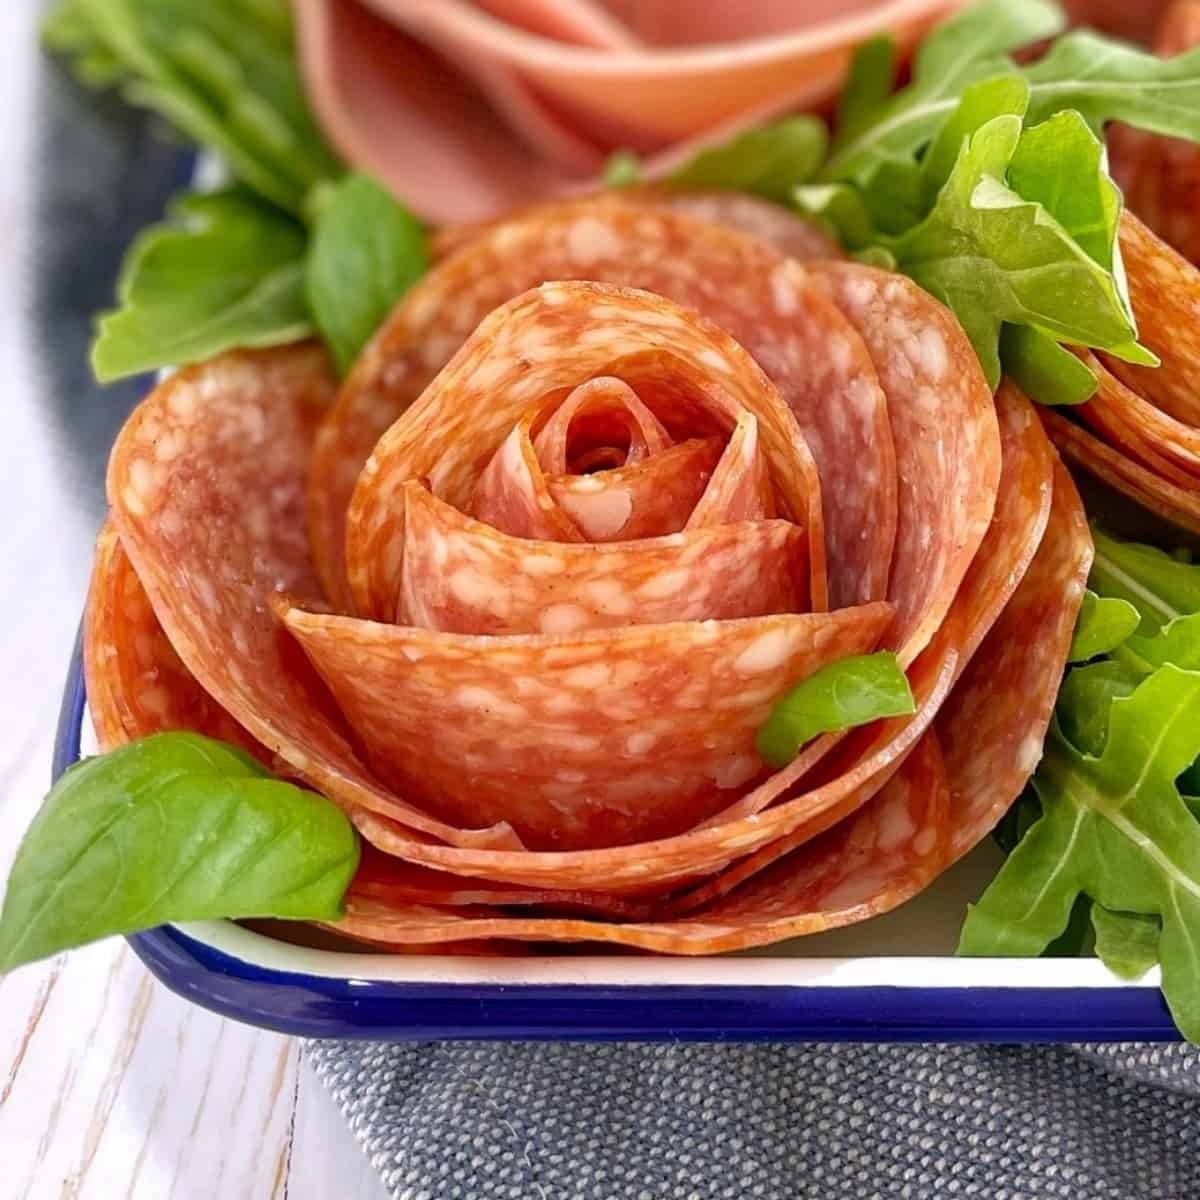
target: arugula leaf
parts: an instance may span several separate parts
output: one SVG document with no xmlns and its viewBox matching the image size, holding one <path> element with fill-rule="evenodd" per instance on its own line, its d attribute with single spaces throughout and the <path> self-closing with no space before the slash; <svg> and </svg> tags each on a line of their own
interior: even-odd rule
<svg viewBox="0 0 1200 1200">
<path fill-rule="evenodd" d="M 1082 29 L 1059 38 L 1043 58 L 1023 69 L 1031 84 L 1030 121 L 1039 121 L 1062 109 L 1077 110 L 1098 134 L 1107 121 L 1121 121 L 1151 132 L 1196 141 L 1200 140 L 1200 48 L 1166 59 Z"/>
<path fill-rule="evenodd" d="M 167 222 L 142 231 L 127 254 L 118 283 L 118 309 L 100 318 L 91 361 L 97 378 L 103 382 L 152 369 L 200 361 L 233 347 L 263 347 L 298 340 L 313 332 L 304 295 L 305 229 L 283 212 L 260 201 L 242 188 L 209 194 L 182 194 L 171 203 Z"/>
<path fill-rule="evenodd" d="M 1149 667 L 1162 665 L 1168 661 L 1189 670 L 1200 670 L 1200 611 L 1175 618 L 1166 623 L 1154 637 L 1130 636 L 1127 644 L 1129 651 Z"/>
<path fill-rule="evenodd" d="M 827 665 L 804 680 L 778 700 L 756 739 L 756 748 L 765 761 L 776 767 L 783 767 L 793 759 L 804 744 L 818 734 L 843 730 L 883 718 L 913 714 L 915 705 L 907 678 L 893 653 L 884 651 L 869 655 L 849 657 Z"/>
<path fill-rule="evenodd" d="M 1121 662 L 1105 659 L 1068 672 L 1060 691 L 1056 707 L 1056 716 L 1063 735 L 1074 747 L 1089 755 L 1100 755 L 1104 745 L 1112 701 L 1131 695 L 1144 675 Z"/>
<path fill-rule="evenodd" d="M 629 187 L 638 185 L 641 180 L 641 167 L 639 157 L 629 150 L 616 150 L 607 158 L 603 171 L 603 184 L 611 188 Z"/>
<path fill-rule="evenodd" d="M 1119 598 L 1101 597 L 1089 589 L 1085 592 L 1068 656 L 1069 663 L 1082 662 L 1110 652 L 1123 643 L 1138 627 L 1140 615 L 1134 606 Z"/>
<path fill-rule="evenodd" d="M 810 184 L 800 185 L 793 189 L 792 198 L 799 210 L 830 230 L 846 248 L 853 251 L 869 247 L 878 239 L 872 216 L 867 209 L 861 192 L 846 184 Z"/>
<path fill-rule="evenodd" d="M 1181 1032 L 1191 1040 L 1200 1039 L 1200 825 L 1183 802 L 1175 780 L 1200 755 L 1200 674 L 1168 664 L 1157 669 L 1129 695 L 1112 701 L 1107 735 L 1100 755 L 1085 754 L 1068 741 L 1056 721 L 1052 726 L 1035 782 L 1044 814 L 1017 846 L 978 903 L 969 909 L 958 952 L 970 955 L 1035 955 L 1065 928 L 1077 896 L 1084 893 L 1109 910 L 1159 916 L 1163 922 L 1159 949 L 1164 995 Z"/>
<path fill-rule="evenodd" d="M 1142 638 L 1151 637 L 1175 618 L 1200 611 L 1200 566 L 1181 561 L 1152 546 L 1113 538 L 1094 524 L 1092 530 L 1095 553 L 1089 584 L 1099 595 L 1120 597 L 1130 603 L 1142 614 L 1137 633 Z"/>
<path fill-rule="evenodd" d="M 1002 322 L 1027 325 L 1056 338 L 1099 347 L 1132 361 L 1146 361 L 1147 355 L 1136 343 L 1134 326 L 1114 276 L 1089 256 L 1044 204 L 1020 195 L 1003 181 L 1020 148 L 1024 151 L 1024 173 L 1033 173 L 1032 158 L 1042 159 L 1043 172 L 1051 176 L 1058 170 L 1052 141 L 1043 140 L 1028 152 L 1022 147 L 1033 131 L 1022 132 L 1020 116 L 1009 113 L 988 120 L 965 143 L 929 217 L 891 245 L 901 270 L 951 308 L 970 337 L 990 384 L 997 387 L 1000 375 L 999 339 Z M 1073 186 L 1084 189 L 1097 185 L 1095 180 L 1076 179 Z"/>
<path fill-rule="evenodd" d="M 46 24 L 47 45 L 73 55 L 86 82 L 118 84 L 127 101 L 156 111 L 193 140 L 218 152 L 237 178 L 265 198 L 299 216 L 314 185 L 341 173 L 341 168 L 309 113 L 294 49 L 287 0 L 63 0 Z"/>
<path fill-rule="evenodd" d="M 192 733 L 163 733 L 76 764 L 56 782 L 22 841 L 10 876 L 0 918 L 0 972 L 103 937 L 142 930 L 166 922 L 221 918 L 269 917 L 332 921 L 340 915 L 342 898 L 359 861 L 359 839 L 343 813 L 325 798 L 275 778 L 238 750 Z"/>
<path fill-rule="evenodd" d="M 309 250 L 306 274 L 306 289 L 311 312 L 342 373 L 348 371 L 361 350 L 401 296 L 429 267 L 426 232 L 418 220 L 369 177 L 355 174 L 333 187 L 323 198 Z"/>
<path fill-rule="evenodd" d="M 1064 27 L 1064 17 L 1058 6 L 1045 0 L 989 0 L 963 9 L 932 31 L 915 54 L 911 84 L 871 111 L 865 103 L 857 108 L 855 126 L 837 132 L 831 152 L 818 177 L 824 181 L 844 180 L 867 184 L 882 164 L 895 159 L 910 160 L 931 141 L 942 122 L 957 105 L 962 90 L 972 83 L 1017 70 L 1004 56 L 1009 51 L 1056 34 Z"/>
<path fill-rule="evenodd" d="M 1071 406 L 1084 403 L 1096 392 L 1098 381 L 1088 365 L 1049 336 L 1031 327 L 1004 323 L 1000 331 L 999 352 L 1004 373 L 1010 376 L 1027 396 L 1046 406 Z"/>
<path fill-rule="evenodd" d="M 835 124 L 839 139 L 846 140 L 870 121 L 889 96 L 895 83 L 897 52 L 895 39 L 888 33 L 873 36 L 858 47 L 851 61 L 845 82 L 837 101 Z"/>
<path fill-rule="evenodd" d="M 1157 963 L 1162 924 L 1158 917 L 1136 912 L 1114 912 L 1101 905 L 1092 905 L 1091 920 L 1095 935 L 1095 953 L 1115 975 L 1130 980 L 1140 978 Z"/>
<path fill-rule="evenodd" d="M 787 118 L 752 129 L 723 144 L 703 150 L 664 181 L 670 186 L 689 189 L 736 190 L 755 194 L 780 203 L 788 203 L 796 186 L 812 178 L 827 152 L 828 136 L 824 123 L 810 114 Z"/>
</svg>

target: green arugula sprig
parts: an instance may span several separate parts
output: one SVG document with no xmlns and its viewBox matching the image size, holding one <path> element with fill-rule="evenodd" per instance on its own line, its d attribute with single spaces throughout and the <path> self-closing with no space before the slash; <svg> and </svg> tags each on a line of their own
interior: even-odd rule
<svg viewBox="0 0 1200 1200">
<path fill-rule="evenodd" d="M 192 733 L 162 733 L 76 764 L 57 781 L 22 841 L 9 878 L 0 917 L 0 973 L 104 937 L 143 930 L 165 922 L 255 917 L 332 921 L 342 915 L 343 897 L 359 862 L 359 836 L 339 808 L 319 795 L 278 779 L 235 748 Z"/>
<path fill-rule="evenodd" d="M 91 87 L 118 87 L 127 100 L 156 111 L 189 139 L 218 156 L 238 184 L 215 194 L 184 193 L 172 202 L 166 221 L 142 232 L 127 254 L 118 285 L 118 309 L 100 317 L 92 352 L 93 370 L 102 383 L 143 371 L 201 361 L 231 348 L 278 345 L 320 333 L 343 373 L 404 291 L 428 268 L 425 232 L 416 219 L 369 178 L 345 174 L 309 112 L 295 56 L 289 6 L 280 0 L 63 0 L 43 27 L 47 45 L 69 57 L 79 77 Z"/>
<path fill-rule="evenodd" d="M 1120 541 L 1095 528 L 1096 557 L 1071 652 L 1072 662 L 1057 701 L 1055 719 L 1031 790 L 1007 817 L 1002 835 L 1011 855 L 964 923 L 959 953 L 974 955 L 1026 955 L 1050 952 L 1081 914 L 1089 916 L 1095 952 L 1117 975 L 1135 979 L 1156 963 L 1161 965 L 1164 995 L 1183 1034 L 1200 1041 L 1200 690 L 1200 566 L 1145 545 Z M 1075 953 L 1086 947 L 1078 933 L 1072 939 Z"/>
</svg>

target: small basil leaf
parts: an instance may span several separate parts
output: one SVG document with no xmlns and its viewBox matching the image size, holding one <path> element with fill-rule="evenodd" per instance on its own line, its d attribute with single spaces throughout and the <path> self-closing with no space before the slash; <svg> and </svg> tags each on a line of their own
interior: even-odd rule
<svg viewBox="0 0 1200 1200">
<path fill-rule="evenodd" d="M 334 921 L 359 858 L 358 838 L 343 812 L 323 797 L 269 776 L 261 766 L 227 745 L 190 733 L 163 733 L 76 764 L 52 788 L 20 845 L 9 879 L 0 920 L 0 972 L 108 936 L 133 932 L 167 922 L 220 918 L 268 917 Z"/>
<path fill-rule="evenodd" d="M 913 714 L 915 705 L 908 681 L 892 652 L 880 652 L 870 655 L 849 657 L 822 668 L 796 686 L 777 701 L 766 723 L 759 732 L 756 743 L 759 754 L 773 766 L 782 767 L 792 760 L 804 744 L 818 734 L 843 730 L 883 718 Z"/>
<path fill-rule="evenodd" d="M 1012 378 L 1025 394 L 1038 403 L 1049 406 L 1072 406 L 1086 402 L 1095 392 L 1098 382 L 1090 367 L 1053 339 L 1030 327 L 1005 323 L 1000 332 L 1000 358 L 1004 372 Z"/>
<path fill-rule="evenodd" d="M 825 156 L 829 137 L 825 125 L 815 117 L 801 114 L 749 130 L 723 144 L 703 150 L 665 180 L 668 185 L 684 189 L 736 190 L 755 194 L 782 204 L 790 202 L 794 188 L 812 177 Z"/>
<path fill-rule="evenodd" d="M 1109 653 L 1122 644 L 1136 629 L 1141 618 L 1135 607 L 1122 599 L 1113 597 L 1099 597 L 1094 591 L 1086 590 L 1068 656 L 1070 662 L 1085 662 L 1100 655 Z"/>
<path fill-rule="evenodd" d="M 312 314 L 342 374 L 349 370 L 360 351 L 403 294 L 429 268 L 427 237 L 421 223 L 374 181 L 364 175 L 350 175 L 322 197 L 307 260 L 306 287 Z"/>
<path fill-rule="evenodd" d="M 167 222 L 143 230 L 126 254 L 118 284 L 118 309 L 100 317 L 91 355 L 93 370 L 102 382 L 150 370 L 200 361 L 233 347 L 264 347 L 299 340 L 312 333 L 303 287 L 303 256 L 306 237 L 303 227 L 280 210 L 266 204 L 241 188 L 210 194 L 185 194 L 172 201 Z"/>
<path fill-rule="evenodd" d="M 1154 915 L 1110 910 L 1101 905 L 1092 905 L 1091 920 L 1095 935 L 1095 953 L 1115 975 L 1130 980 L 1140 978 L 1158 962 L 1158 952 L 1162 926 L 1161 919 Z"/>
</svg>

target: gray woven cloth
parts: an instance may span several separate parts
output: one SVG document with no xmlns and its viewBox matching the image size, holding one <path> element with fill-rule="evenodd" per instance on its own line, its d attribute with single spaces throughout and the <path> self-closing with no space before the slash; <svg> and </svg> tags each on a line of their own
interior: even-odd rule
<svg viewBox="0 0 1200 1200">
<path fill-rule="evenodd" d="M 1200 1195 L 1200 1051 L 1186 1046 L 754 1045 L 463 1043 L 394 1044 L 314 1042 L 306 1052 L 395 1200 L 874 1200 L 975 1197 L 991 1200 L 1191 1200 Z"/>
</svg>

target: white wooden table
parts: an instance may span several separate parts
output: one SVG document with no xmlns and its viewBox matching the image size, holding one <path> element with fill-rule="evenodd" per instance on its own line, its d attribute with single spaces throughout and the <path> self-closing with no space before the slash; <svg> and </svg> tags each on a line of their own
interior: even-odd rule
<svg viewBox="0 0 1200 1200">
<path fill-rule="evenodd" d="M 381 1200 L 385 1193 L 330 1100 L 303 1061 L 297 1041 L 245 1028 L 185 1003 L 154 982 L 122 942 L 109 942 L 0 978 L 0 1195 L 7 1200 L 48 1200 L 60 1197 L 153 1200 L 315 1200 L 332 1196 Z M 97 501 L 62 454 L 62 425 L 39 399 L 46 384 L 33 378 L 29 351 L 30 211 L 32 92 L 36 76 L 36 2 L 9 0 L 0 9 L 0 236 L 0 363 L 5 395 L 0 411 L 0 680 L 0 881 L 6 876 L 19 838 L 46 790 L 58 698 L 84 592 Z"/>
</svg>

